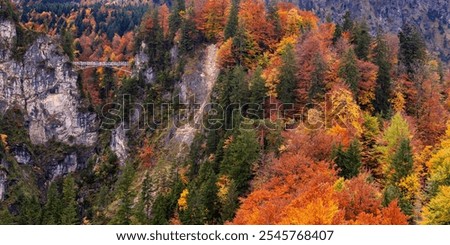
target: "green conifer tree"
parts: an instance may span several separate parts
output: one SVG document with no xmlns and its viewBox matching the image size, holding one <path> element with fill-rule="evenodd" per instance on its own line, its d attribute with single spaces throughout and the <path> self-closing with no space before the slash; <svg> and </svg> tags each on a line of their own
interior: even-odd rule
<svg viewBox="0 0 450 245">
<path fill-rule="evenodd" d="M 68 225 L 72 225 L 77 224 L 80 222 L 78 216 L 78 209 L 76 185 L 74 178 L 71 176 L 67 176 L 63 184 L 62 203 L 61 224 Z"/>
<path fill-rule="evenodd" d="M 226 40 L 229 38 L 233 38 L 235 35 L 238 28 L 238 24 L 239 20 L 238 16 L 239 10 L 239 6 L 240 0 L 232 0 L 232 4 L 230 12 L 224 31 L 224 39 Z"/>
<path fill-rule="evenodd" d="M 358 175 L 361 165 L 362 165 L 361 160 L 360 143 L 355 139 L 350 145 L 346 151 L 342 147 L 340 144 L 333 152 L 332 156 L 333 154 L 334 161 L 339 169 L 339 175 L 347 179 L 350 179 Z"/>
<path fill-rule="evenodd" d="M 61 224 L 61 217 L 63 206 L 62 208 L 61 196 L 58 190 L 58 187 L 56 182 L 52 182 L 49 187 L 47 194 L 47 201 L 45 207 L 44 206 L 43 224 L 50 225 L 54 225 Z"/>
<path fill-rule="evenodd" d="M 378 33 L 376 40 L 376 46 L 374 50 L 374 62 L 379 68 L 377 75 L 375 95 L 375 99 L 373 104 L 376 112 L 380 113 L 382 116 L 387 117 L 391 110 L 391 105 L 390 100 L 392 92 L 391 69 L 391 65 L 389 62 L 389 56 L 387 44 L 382 34 Z"/>
<path fill-rule="evenodd" d="M 295 56 L 293 48 L 291 45 L 287 45 L 285 49 L 282 54 L 282 64 L 280 68 L 279 79 L 279 83 L 277 89 L 278 99 L 282 101 L 285 104 L 294 104 L 296 96 L 295 91 L 297 86 L 296 71 L 296 67 Z"/>
<path fill-rule="evenodd" d="M 358 86 L 360 78 L 360 73 L 357 65 L 357 61 L 356 56 L 354 51 L 351 47 L 344 55 L 343 59 L 342 57 L 342 62 L 339 68 L 339 76 L 344 80 L 351 90 L 353 92 L 354 96 L 357 96 L 358 92 Z"/>
</svg>

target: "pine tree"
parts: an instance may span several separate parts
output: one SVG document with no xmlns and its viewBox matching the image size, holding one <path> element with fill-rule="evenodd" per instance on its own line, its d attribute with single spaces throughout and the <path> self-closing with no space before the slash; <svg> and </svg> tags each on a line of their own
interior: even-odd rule
<svg viewBox="0 0 450 245">
<path fill-rule="evenodd" d="M 389 61 L 387 44 L 382 34 L 378 33 L 376 40 L 376 46 L 374 50 L 374 62 L 379 68 L 377 75 L 375 97 L 374 104 L 375 111 L 386 117 L 391 110 L 391 105 L 390 100 L 392 92 L 391 71 L 391 65 Z"/>
<path fill-rule="evenodd" d="M 368 60 L 369 50 L 370 52 L 371 37 L 369 31 L 369 29 L 366 22 L 362 21 L 364 22 L 359 23 L 353 28 L 352 35 L 352 42 L 355 46 L 355 53 L 358 58 L 358 59 L 366 61 Z"/>
<path fill-rule="evenodd" d="M 240 25 L 237 28 L 236 32 L 232 40 L 232 54 L 237 65 L 247 67 L 247 68 L 253 64 L 255 58 L 253 53 L 254 51 L 254 47 L 252 41 L 251 41 L 249 36 L 245 29 Z"/>
<path fill-rule="evenodd" d="M 212 224 L 216 223 L 219 216 L 218 209 L 219 204 L 217 194 L 218 189 L 216 184 L 217 178 L 213 168 L 213 163 L 207 162 L 200 167 L 199 175 L 195 179 L 189 188 L 186 209 L 182 210 L 180 218 L 183 224 L 194 224 L 198 225 L 203 224 Z"/>
<path fill-rule="evenodd" d="M 149 60 L 149 65 L 158 71 L 162 71 L 168 62 L 167 59 L 167 54 L 164 37 L 163 29 L 160 24 L 159 17 L 159 13 L 157 8 L 153 9 L 155 10 L 151 10 L 152 25 L 149 31 L 145 35 L 144 41 L 147 45 L 148 54 Z M 181 21 L 180 24 L 181 26 Z"/>
<path fill-rule="evenodd" d="M 192 10 L 188 10 L 186 17 L 182 20 L 181 29 L 180 51 L 184 54 L 194 49 L 195 46 L 198 38 L 197 39 L 198 32 L 196 28 L 195 23 L 193 19 L 193 15 Z"/>
<path fill-rule="evenodd" d="M 279 14 L 278 13 L 278 9 L 274 1 L 270 1 L 268 4 L 267 8 L 268 10 L 268 19 L 270 20 L 274 27 L 274 36 L 280 39 L 281 39 L 283 30 L 282 25 Z"/>
<path fill-rule="evenodd" d="M 348 11 L 344 14 L 343 19 L 343 25 L 342 27 L 343 31 L 350 31 L 352 30 L 354 25 L 353 20 L 351 16 L 351 15 L 350 11 Z"/>
<path fill-rule="evenodd" d="M 323 99 L 326 93 L 325 78 L 327 67 L 327 66 L 322 56 L 318 53 L 315 55 L 314 62 L 314 67 L 315 67 L 312 73 L 311 74 L 311 85 L 308 92 L 308 97 L 309 103 L 313 103 L 315 101 Z"/>
<path fill-rule="evenodd" d="M 264 106 L 265 100 L 267 96 L 268 90 L 266 86 L 265 85 L 265 81 L 262 77 L 262 68 L 258 67 L 255 71 L 251 79 L 250 86 L 250 99 L 251 109 L 253 109 L 256 117 L 255 119 L 262 119 L 264 116 Z"/>
<path fill-rule="evenodd" d="M 426 46 L 422 36 L 418 29 L 414 26 L 410 24 L 404 24 L 399 34 L 400 47 L 399 52 L 399 63 L 405 66 L 407 73 L 411 76 L 416 70 L 416 68 L 424 63 L 426 56 Z"/>
<path fill-rule="evenodd" d="M 230 186 L 229 184 L 227 195 L 224 203 L 222 204 L 221 215 L 222 222 L 230 221 L 234 218 L 235 214 L 236 211 L 239 206 L 239 196 L 236 185 L 235 185 L 234 181 L 231 181 Z"/>
<path fill-rule="evenodd" d="M 142 184 L 142 188 L 140 197 L 135 209 L 135 215 L 137 224 L 144 225 L 149 223 L 148 213 L 149 213 L 151 197 L 151 193 L 153 190 L 152 183 L 149 174 L 147 173 L 145 178 Z"/>
<path fill-rule="evenodd" d="M 185 11 L 185 0 L 176 0 L 172 11 L 169 17 L 169 28 L 170 36 L 173 38 L 178 30 L 181 26 L 182 22 L 181 12 L 184 11 Z"/>
<path fill-rule="evenodd" d="M 20 215 L 18 221 L 19 225 L 37 225 L 41 224 L 41 206 L 36 196 L 28 196 L 22 195 L 19 197 L 20 209 Z"/>
<path fill-rule="evenodd" d="M 223 160 L 221 166 L 222 167 L 221 172 L 226 175 L 227 175 L 235 182 L 237 191 L 239 195 L 244 194 L 247 190 L 249 186 L 249 182 L 253 176 L 253 165 L 257 162 L 259 155 L 259 145 L 257 139 L 255 130 L 240 129 L 238 134 L 231 144 L 227 146 Z"/>
<path fill-rule="evenodd" d="M 393 182 L 397 183 L 401 181 L 403 177 L 404 178 L 411 174 L 413 170 L 413 157 L 412 150 L 409 139 L 405 138 L 406 139 L 402 139 L 398 148 L 398 149 L 394 155 L 392 160 L 391 167 L 393 171 L 393 173 L 391 177 Z"/>
<path fill-rule="evenodd" d="M 178 200 L 184 188 L 183 182 L 178 178 L 172 185 L 172 187 L 169 193 L 159 194 L 156 198 L 152 206 L 152 216 L 149 224 L 156 225 L 162 225 L 169 224 L 169 220 L 172 218 L 177 206 Z"/>
<path fill-rule="evenodd" d="M 50 225 L 54 225 L 61 224 L 61 216 L 63 207 L 62 206 L 61 200 L 61 196 L 58 190 L 58 186 L 57 186 L 56 182 L 52 182 L 49 187 L 47 194 L 47 201 L 45 207 L 44 206 L 43 224 Z"/>
<path fill-rule="evenodd" d="M 117 195 L 120 201 L 118 210 L 116 214 L 112 220 L 111 219 L 111 224 L 116 224 L 127 225 L 131 224 L 131 219 L 133 214 L 132 211 L 132 201 L 134 198 L 134 193 L 130 189 L 135 171 L 134 167 L 132 163 L 127 163 L 124 168 L 122 174 L 117 182 Z"/>
<path fill-rule="evenodd" d="M 108 98 L 111 91 L 114 87 L 114 73 L 113 69 L 109 67 L 105 67 L 104 70 L 104 72 L 102 80 L 102 89 L 100 95 L 102 99 L 106 99 Z"/>
<path fill-rule="evenodd" d="M 342 59 L 341 66 L 340 64 L 339 71 L 339 76 L 344 79 L 344 80 L 351 90 L 353 92 L 354 96 L 357 96 L 358 92 L 358 85 L 360 78 L 360 73 L 357 64 L 356 56 L 354 51 L 351 47 L 347 52 Z"/>
<path fill-rule="evenodd" d="M 287 45 L 285 49 L 282 54 L 282 64 L 280 68 L 279 79 L 279 83 L 277 89 L 278 99 L 282 101 L 285 104 L 291 104 L 291 105 L 295 103 L 295 90 L 297 86 L 296 71 L 296 65 L 294 51 L 292 45 Z"/>
<path fill-rule="evenodd" d="M 336 44 L 338 40 L 342 37 L 342 34 L 343 30 L 341 25 L 337 24 L 336 23 L 334 34 L 333 32 L 333 36 L 332 40 L 333 44 Z"/>
<path fill-rule="evenodd" d="M 239 6 L 240 0 L 232 0 L 232 4 L 231 8 L 226 25 L 224 31 L 224 40 L 226 40 L 229 38 L 233 38 L 235 35 L 238 28 L 239 19 L 238 15 L 239 11 Z"/>
<path fill-rule="evenodd" d="M 79 223 L 78 212 L 78 207 L 76 193 L 76 186 L 74 178 L 72 176 L 68 176 L 64 181 L 63 185 L 62 206 L 61 220 L 61 224 L 68 225 L 73 225 Z"/>
<path fill-rule="evenodd" d="M 340 145 L 334 150 L 333 155 L 334 161 L 340 170 L 339 175 L 347 179 L 351 179 L 359 174 L 359 170 L 362 164 L 361 161 L 361 155 L 359 142 L 357 140 L 353 140 L 346 152 L 342 149 L 342 145 Z"/>
<path fill-rule="evenodd" d="M 74 58 L 74 39 L 71 32 L 64 27 L 61 30 L 61 34 L 62 46 L 65 54 L 68 55 L 69 59 L 72 61 Z"/>
</svg>

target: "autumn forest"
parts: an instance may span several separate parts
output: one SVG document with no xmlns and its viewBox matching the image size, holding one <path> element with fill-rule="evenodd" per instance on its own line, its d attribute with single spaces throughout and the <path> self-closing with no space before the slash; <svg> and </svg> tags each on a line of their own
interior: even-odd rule
<svg viewBox="0 0 450 245">
<path fill-rule="evenodd" d="M 450 224 L 450 66 L 431 53 L 421 32 L 415 25 L 406 21 L 398 33 L 387 32 L 383 26 L 372 28 L 362 19 L 354 18 L 351 12 L 342 13 L 340 19 L 321 18 L 287 1 L 264 0 L 161 0 L 145 1 L 31 0 L 15 5 L 8 0 L 1 0 L 0 21 L 13 21 L 18 38 L 14 39 L 13 60 L 27 60 L 28 49 L 42 34 L 57 42 L 68 64 L 79 61 L 129 62 L 130 66 L 119 69 L 104 66 L 74 71 L 77 111 L 94 115 L 96 140 L 85 144 L 69 135 L 67 140 L 54 137 L 45 142 L 35 143 L 28 123 L 34 115 L 19 103 L 3 102 L 7 89 L 0 91 L 0 127 L 0 181 L 5 187 L 0 193 L 0 224 L 312 224 L 389 225 Z M 144 117 L 136 117 L 137 104 L 157 105 Z M 167 128 L 166 123 L 180 124 L 183 119 L 195 121 L 194 126 Z M 196 99 L 203 100 L 198 114 L 187 105 Z M 140 122 L 152 117 L 151 127 L 140 127 Z M 169 104 L 173 114 L 160 113 L 165 104 Z M 0 58 L 0 75 L 7 68 L 6 61 Z M 24 150 L 31 156 L 27 163 L 21 163 Z M 70 156 L 76 155 L 76 167 L 70 167 Z M 0 76 L 0 88 L 6 87 L 7 80 Z M 122 122 L 107 122 L 120 114 Z M 187 110 L 187 116 L 175 116 Z"/>
</svg>

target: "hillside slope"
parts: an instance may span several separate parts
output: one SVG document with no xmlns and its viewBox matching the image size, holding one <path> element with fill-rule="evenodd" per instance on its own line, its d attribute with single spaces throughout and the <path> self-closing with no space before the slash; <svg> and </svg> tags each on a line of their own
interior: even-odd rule
<svg viewBox="0 0 450 245">
<path fill-rule="evenodd" d="M 427 42 L 428 48 L 432 52 L 446 62 L 450 61 L 450 2 L 446 0 L 362 0 L 358 1 L 344 0 L 294 0 L 301 8 L 313 11 L 324 20 L 328 16 L 337 22 L 341 21 L 343 15 L 349 10 L 354 18 L 367 21 L 373 32 L 379 27 L 386 31 L 397 33 L 401 28 L 404 23 L 412 23 L 420 27 L 420 29 Z"/>
</svg>

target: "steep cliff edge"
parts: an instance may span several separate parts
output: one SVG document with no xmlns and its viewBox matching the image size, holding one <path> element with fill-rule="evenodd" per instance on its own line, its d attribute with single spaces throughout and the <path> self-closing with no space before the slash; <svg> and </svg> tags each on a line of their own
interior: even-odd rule
<svg viewBox="0 0 450 245">
<path fill-rule="evenodd" d="M 23 54 L 17 52 L 19 43 L 23 44 L 23 29 L 12 20 L 0 19 L 0 113 L 2 134 L 5 136 L 2 148 L 4 155 L 0 160 L 0 201 L 4 201 L 18 188 L 22 188 L 38 196 L 40 190 L 44 191 L 48 183 L 59 177 L 85 168 L 87 160 L 92 153 L 90 149 L 96 145 L 98 136 L 98 120 L 96 114 L 87 110 L 87 106 L 81 97 L 77 82 L 77 74 L 59 45 L 58 41 L 42 34 L 36 34 L 35 38 L 26 47 L 22 46 Z M 12 206 L 19 197 L 15 196 L 7 202 Z"/>
<path fill-rule="evenodd" d="M 176 126 L 175 132 L 169 143 L 169 147 L 177 153 L 177 157 L 183 156 L 183 152 L 186 153 L 186 148 L 189 149 L 194 139 L 196 133 L 201 132 L 203 124 L 203 117 L 208 109 L 208 104 L 210 101 L 211 93 L 218 77 L 220 69 L 216 63 L 217 57 L 217 49 L 216 45 L 210 45 L 201 51 L 199 55 L 191 59 L 186 67 L 180 83 L 178 85 L 180 103 L 188 108 L 187 113 L 183 114 L 178 120 L 184 122 Z"/>
<path fill-rule="evenodd" d="M 26 51 L 21 61 L 13 58 L 14 43 L 17 37 L 15 23 L 8 20 L 0 20 L 0 111 L 4 112 L 16 106 L 25 112 L 25 120 L 29 130 L 30 139 L 33 144 L 43 144 L 53 140 L 71 145 L 80 145 L 91 146 L 95 144 L 97 137 L 97 125 L 96 114 L 89 112 L 83 112 L 77 84 L 77 76 L 67 58 L 53 39 L 43 35 L 39 36 Z"/>
</svg>

